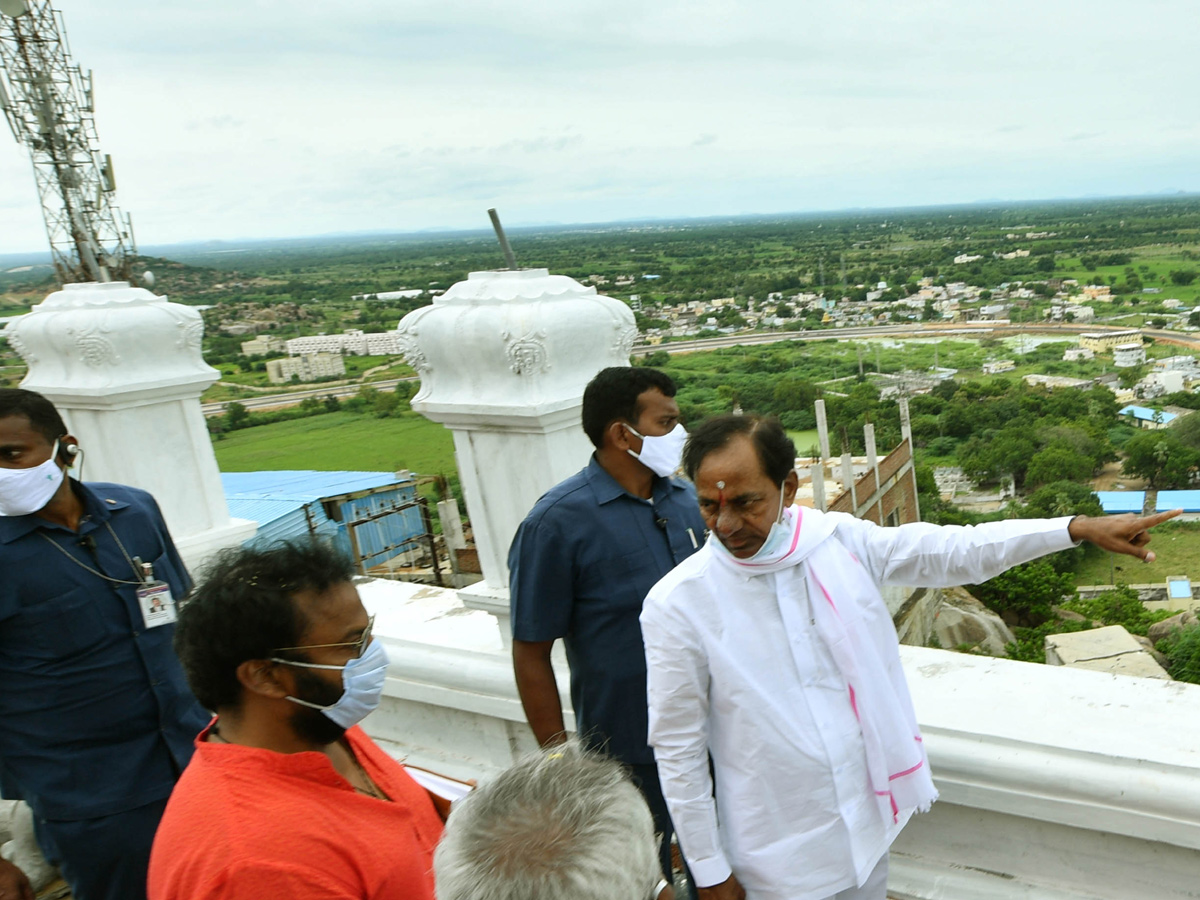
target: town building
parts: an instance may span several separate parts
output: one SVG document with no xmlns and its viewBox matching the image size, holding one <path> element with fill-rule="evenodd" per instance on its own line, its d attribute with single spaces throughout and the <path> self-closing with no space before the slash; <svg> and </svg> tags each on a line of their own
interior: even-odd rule
<svg viewBox="0 0 1200 900">
<path fill-rule="evenodd" d="M 1091 349 L 1083 347 L 1077 348 L 1069 348 L 1064 352 L 1063 361 L 1076 361 L 1089 360 L 1095 358 L 1095 352 Z"/>
<path fill-rule="evenodd" d="M 287 383 L 295 379 L 301 382 L 311 382 L 321 378 L 341 376 L 345 374 L 345 362 L 341 353 L 320 352 L 268 361 L 266 367 L 269 381 L 273 384 Z"/>
<path fill-rule="evenodd" d="M 351 301 L 391 301 L 405 299 L 415 299 L 421 296 L 425 292 L 420 289 L 407 289 L 403 290 L 352 295 Z"/>
<path fill-rule="evenodd" d="M 394 331 L 374 333 L 366 333 L 359 329 L 347 329 L 341 334 L 323 334 L 289 339 L 286 343 L 286 351 L 291 356 L 316 353 L 344 353 L 352 355 L 399 355 L 402 351 L 399 338 Z"/>
<path fill-rule="evenodd" d="M 1059 388 L 1082 389 L 1090 389 L 1096 385 L 1091 379 L 1084 379 L 1050 375 L 1034 374 L 1027 374 L 1022 381 L 1031 386 L 1039 386 L 1051 390 Z"/>
<path fill-rule="evenodd" d="M 1136 405 L 1128 405 L 1118 411 L 1118 415 L 1124 417 L 1142 429 L 1155 430 L 1168 427 L 1177 415 L 1173 413 Z"/>
<path fill-rule="evenodd" d="M 265 355 L 270 353 L 283 352 L 285 348 L 284 341 L 278 338 L 265 335 L 259 335 L 251 340 L 242 342 L 240 347 L 243 355 L 248 356 Z"/>
<path fill-rule="evenodd" d="M 1107 285 L 1086 285 L 1081 288 L 1082 295 L 1089 300 L 1098 301 L 1112 301 L 1111 288 Z"/>
<path fill-rule="evenodd" d="M 1113 365 L 1118 368 L 1130 368 L 1143 364 L 1146 360 L 1144 345 L 1140 341 L 1119 344 L 1113 347 Z"/>
<path fill-rule="evenodd" d="M 1002 359 L 983 363 L 982 370 L 984 374 L 993 375 L 1015 370 L 1016 366 L 1012 359 Z"/>
<path fill-rule="evenodd" d="M 1092 350 L 1096 353 L 1102 353 L 1110 351 L 1118 345 L 1141 342 L 1141 333 L 1137 330 L 1123 330 L 1119 331 L 1084 333 L 1080 334 L 1079 339 L 1080 346 Z"/>
</svg>

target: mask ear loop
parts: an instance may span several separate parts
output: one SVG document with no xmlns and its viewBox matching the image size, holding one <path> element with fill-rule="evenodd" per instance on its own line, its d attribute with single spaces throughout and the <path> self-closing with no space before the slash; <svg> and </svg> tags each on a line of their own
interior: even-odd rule
<svg viewBox="0 0 1200 900">
<path fill-rule="evenodd" d="M 780 485 L 780 496 L 779 505 L 776 522 L 777 524 L 781 524 L 783 520 L 784 500 L 784 493 L 786 481 L 786 475 L 785 478 Z"/>
</svg>

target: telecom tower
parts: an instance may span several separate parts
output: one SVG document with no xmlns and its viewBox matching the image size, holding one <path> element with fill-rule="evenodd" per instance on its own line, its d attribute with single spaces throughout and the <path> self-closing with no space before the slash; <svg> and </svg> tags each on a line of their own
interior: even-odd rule
<svg viewBox="0 0 1200 900">
<path fill-rule="evenodd" d="M 92 75 L 72 63 L 60 14 L 52 8 L 49 0 L 0 0 L 0 107 L 17 141 L 25 146 L 31 156 L 55 268 L 61 283 L 82 282 L 134 281 L 131 270 L 136 251 L 130 218 L 118 210 L 114 199 L 115 183 L 110 156 L 101 157 L 94 119 Z"/>
</svg>

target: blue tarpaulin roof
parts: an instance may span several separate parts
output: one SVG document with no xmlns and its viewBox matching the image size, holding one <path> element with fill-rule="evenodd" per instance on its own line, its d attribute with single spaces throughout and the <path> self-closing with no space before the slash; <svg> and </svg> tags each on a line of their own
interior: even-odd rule
<svg viewBox="0 0 1200 900">
<path fill-rule="evenodd" d="M 1096 494 L 1105 513 L 1109 514 L 1132 513 L 1141 513 L 1145 502 L 1145 491 L 1097 491 Z"/>
<path fill-rule="evenodd" d="M 284 470 L 242 473 L 221 473 L 230 515 L 259 523 L 258 532 L 247 544 L 266 546 L 281 540 L 299 539 L 311 535 L 320 535 L 334 542 L 345 554 L 354 554 L 369 567 L 412 547 L 414 541 L 425 533 L 421 511 L 410 503 L 416 498 L 416 485 L 410 478 L 401 482 L 390 472 Z M 367 496 L 322 503 L 329 498 L 364 492 L 371 491 Z M 354 539 L 350 538 L 346 522 L 356 521 Z"/>
<path fill-rule="evenodd" d="M 1155 511 L 1166 511 L 1179 508 L 1187 512 L 1200 512 L 1200 490 L 1176 490 L 1174 491 L 1159 491 L 1156 504 Z"/>
<path fill-rule="evenodd" d="M 1131 415 L 1140 420 L 1149 421 L 1154 421 L 1156 415 L 1161 415 L 1161 423 L 1168 423 L 1178 416 L 1176 414 L 1163 411 L 1159 411 L 1141 406 L 1130 405 L 1120 409 L 1118 415 Z"/>
<path fill-rule="evenodd" d="M 256 521 L 263 526 L 284 517 L 308 503 L 318 501 L 324 498 L 394 483 L 397 479 L 393 472 L 280 470 L 239 473 L 221 472 L 221 479 L 231 516 Z"/>
<path fill-rule="evenodd" d="M 1190 579 L 1186 577 L 1167 578 L 1168 595 L 1172 599 L 1190 599 L 1192 596 L 1192 591 Z"/>
</svg>

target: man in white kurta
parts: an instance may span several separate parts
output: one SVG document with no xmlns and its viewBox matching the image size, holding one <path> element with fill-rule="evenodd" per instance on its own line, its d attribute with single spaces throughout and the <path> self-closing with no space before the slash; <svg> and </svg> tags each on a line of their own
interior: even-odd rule
<svg viewBox="0 0 1200 900">
<path fill-rule="evenodd" d="M 791 507 L 797 485 L 791 443 L 776 421 L 746 416 L 710 420 L 693 433 L 684 461 L 712 535 L 703 548 L 662 579 L 648 595 L 641 617 L 648 667 L 649 735 L 673 821 L 702 899 L 821 900 L 834 897 L 884 900 L 888 847 L 915 810 L 926 809 L 936 797 L 899 660 L 895 631 L 877 585 L 945 586 L 984 581 L 1012 566 L 1090 539 L 1108 548 L 1148 558 L 1146 529 L 1169 516 L 1007 520 L 971 528 L 915 524 L 886 529 L 847 515 Z"/>
</svg>

